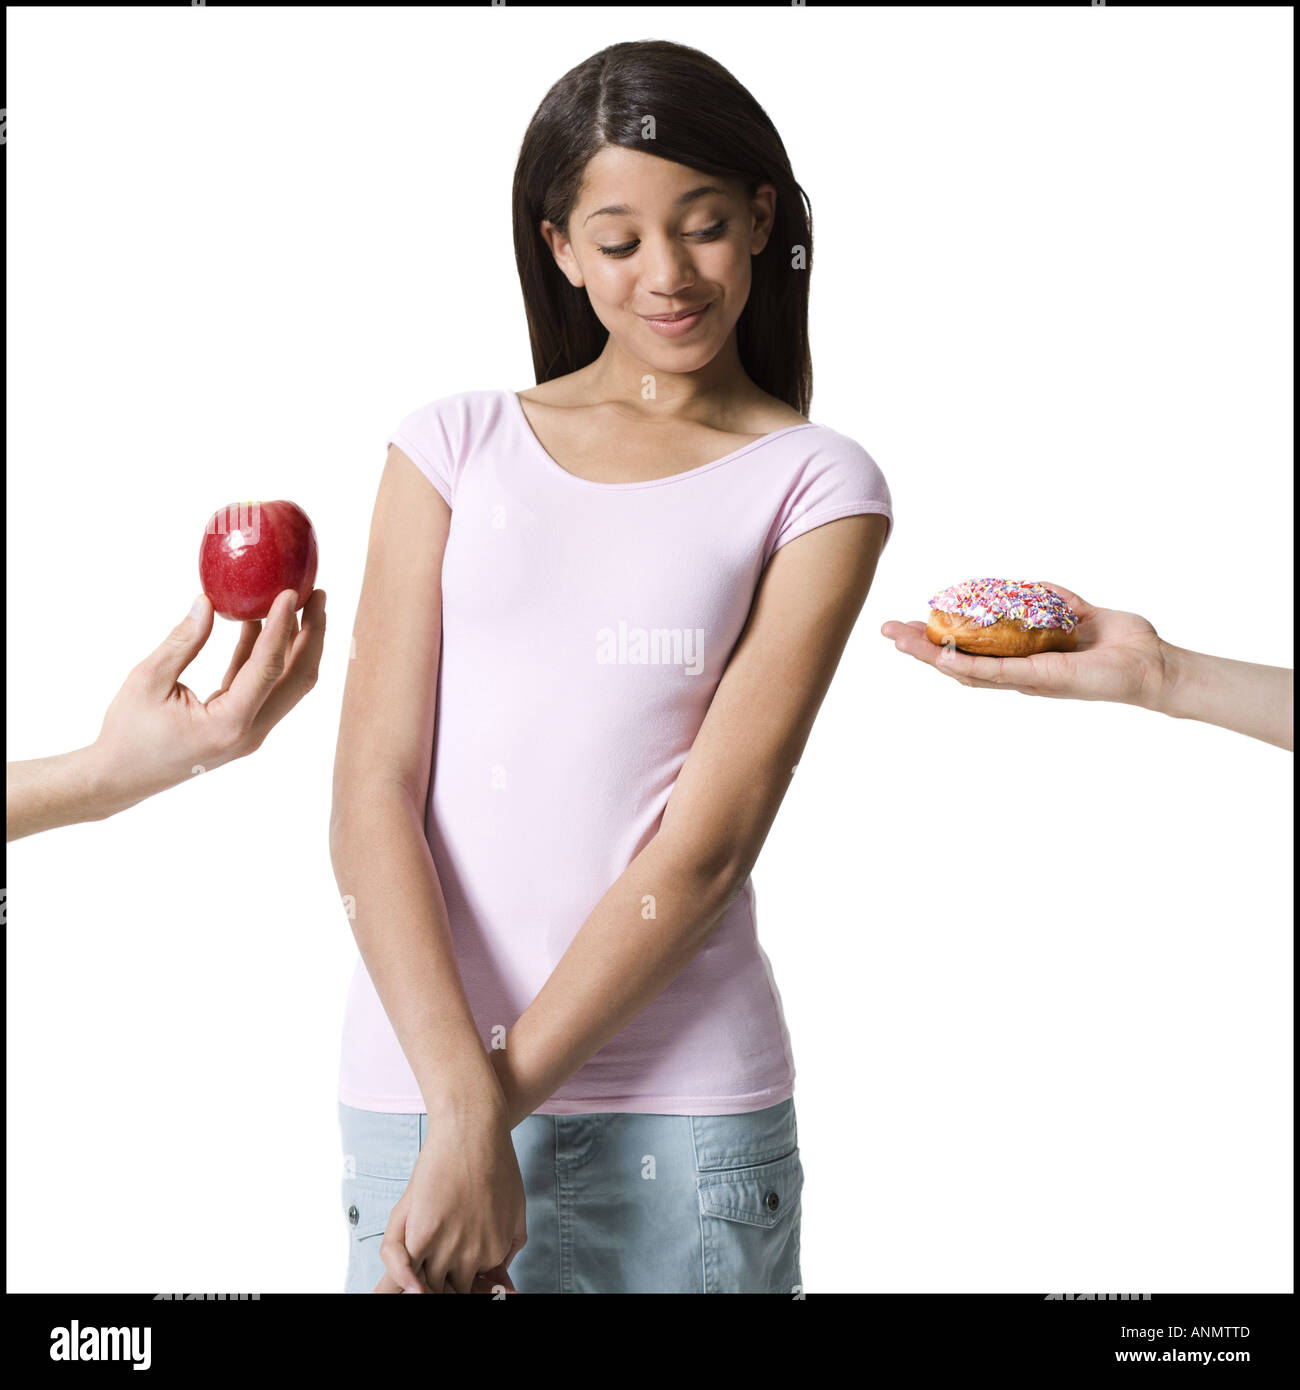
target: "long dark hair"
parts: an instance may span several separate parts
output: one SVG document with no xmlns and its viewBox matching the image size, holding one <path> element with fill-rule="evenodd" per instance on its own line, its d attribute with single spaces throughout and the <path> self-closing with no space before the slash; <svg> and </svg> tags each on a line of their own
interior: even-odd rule
<svg viewBox="0 0 1300 1390">
<path fill-rule="evenodd" d="M 748 90 L 718 62 L 697 49 L 662 40 L 611 44 L 569 71 L 551 87 L 531 120 L 522 141 L 512 191 L 514 242 L 537 384 L 582 368 L 598 357 L 609 334 L 592 309 L 585 290 L 571 285 L 554 261 L 538 225 L 546 218 L 566 235 L 588 161 L 604 146 L 620 146 L 653 154 L 706 174 L 740 181 L 751 198 L 760 182 L 770 182 L 777 190 L 773 231 L 763 251 L 753 259 L 751 292 L 737 324 L 737 349 L 743 369 L 759 387 L 807 416 L 812 396 L 812 367 L 806 324 L 812 256 L 811 203 L 794 177 L 785 148 L 773 123 Z M 646 117 L 654 117 L 654 140 L 646 139 Z"/>
</svg>

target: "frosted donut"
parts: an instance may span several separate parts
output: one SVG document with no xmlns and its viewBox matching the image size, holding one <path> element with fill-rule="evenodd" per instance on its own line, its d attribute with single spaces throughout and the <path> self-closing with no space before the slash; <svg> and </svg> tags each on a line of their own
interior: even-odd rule
<svg viewBox="0 0 1300 1390">
<path fill-rule="evenodd" d="M 934 645 L 952 645 L 971 654 L 1005 657 L 1022 657 L 1049 651 L 1073 651 L 1078 644 L 1078 619 L 1059 595 L 1042 583 L 981 578 L 950 586 L 928 600 L 931 611 L 925 634 Z"/>
</svg>

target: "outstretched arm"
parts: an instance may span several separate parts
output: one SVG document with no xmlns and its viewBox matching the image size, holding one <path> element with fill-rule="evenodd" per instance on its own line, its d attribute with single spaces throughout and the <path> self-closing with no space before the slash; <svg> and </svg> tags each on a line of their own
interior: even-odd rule
<svg viewBox="0 0 1300 1390">
<path fill-rule="evenodd" d="M 1072 608 L 1079 620 L 1077 649 L 1070 652 L 1046 652 L 1027 657 L 1005 658 L 971 654 L 928 640 L 925 621 L 885 622 L 880 631 L 901 651 L 971 688 L 1009 690 L 1042 697 L 1125 703 L 1178 718 L 1206 722 L 1292 751 L 1293 747 L 1293 670 L 1204 654 L 1175 646 L 1159 636 L 1154 626 L 1139 614 L 1095 606 L 1055 581 L 1044 581 Z"/>
<path fill-rule="evenodd" d="M 834 520 L 787 543 L 769 562 L 747 621 L 670 797 L 657 833 L 609 889 L 580 929 L 538 995 L 507 1033 L 505 1048 L 491 1054 L 509 1106 L 512 1127 L 533 1112 L 671 983 L 703 945 L 749 876 L 774 819 L 874 576 L 888 522 L 880 515 L 855 515 Z M 650 893 L 656 902 L 655 920 L 643 920 L 642 901 Z"/>
<path fill-rule="evenodd" d="M 1196 720 L 1244 734 L 1292 752 L 1293 748 L 1294 674 L 1292 669 L 1244 662 L 1188 650 L 1165 643 L 1166 684 L 1146 707 L 1176 718 Z"/>
<path fill-rule="evenodd" d="M 315 685 L 325 631 L 325 592 L 316 589 L 303 609 L 301 630 L 294 615 L 294 590 L 278 595 L 265 622 L 246 621 L 222 686 L 203 702 L 178 679 L 211 635 L 214 614 L 209 598 L 200 594 L 189 614 L 153 653 L 132 670 L 107 711 L 99 737 L 92 745 L 63 754 L 6 765 L 7 841 L 72 823 L 103 820 L 159 792 L 257 750 L 276 723 Z"/>
</svg>

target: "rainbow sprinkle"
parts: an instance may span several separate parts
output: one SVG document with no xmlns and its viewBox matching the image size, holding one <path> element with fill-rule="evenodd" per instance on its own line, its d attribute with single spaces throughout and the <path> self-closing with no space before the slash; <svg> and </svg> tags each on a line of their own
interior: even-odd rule
<svg viewBox="0 0 1300 1390">
<path fill-rule="evenodd" d="M 1069 633 L 1079 621 L 1062 598 L 1042 583 L 981 578 L 948 587 L 927 601 L 930 607 L 946 613 L 961 615 L 981 627 L 989 627 L 1001 618 L 1020 620 L 1023 628 L 1060 628 Z"/>
</svg>

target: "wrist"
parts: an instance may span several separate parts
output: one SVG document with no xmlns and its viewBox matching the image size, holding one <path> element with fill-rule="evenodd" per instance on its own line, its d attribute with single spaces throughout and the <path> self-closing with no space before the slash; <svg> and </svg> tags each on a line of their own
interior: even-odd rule
<svg viewBox="0 0 1300 1390">
<path fill-rule="evenodd" d="M 1197 675 L 1197 654 L 1161 640 L 1159 648 L 1160 658 L 1158 675 L 1149 688 L 1136 703 L 1149 710 L 1175 718 L 1189 718 L 1189 694 Z"/>
<path fill-rule="evenodd" d="M 78 799 L 85 811 L 84 819 L 97 821 L 105 819 L 135 804 L 140 798 L 130 796 L 123 786 L 120 777 L 115 776 L 102 746 L 97 741 L 67 754 L 69 777 L 78 789 Z"/>
<path fill-rule="evenodd" d="M 513 1060 L 507 1047 L 493 1049 L 489 1054 L 490 1064 L 500 1086 L 507 1112 L 509 1125 L 512 1130 L 533 1112 L 535 1105 L 527 1095 L 521 1078 L 512 1064 Z"/>
<path fill-rule="evenodd" d="M 148 793 L 130 788 L 105 747 L 98 740 L 67 755 L 75 760 L 75 775 L 82 787 L 88 820 L 104 820 L 143 801 Z"/>
<path fill-rule="evenodd" d="M 425 1108 L 432 1122 L 465 1126 L 501 1123 L 508 1113 L 507 1102 L 494 1069 L 481 1049 L 476 1056 L 467 1058 L 453 1069 L 443 1067 L 435 1077 L 420 1086 Z"/>
</svg>

